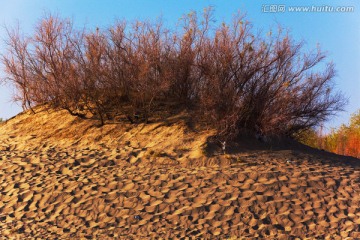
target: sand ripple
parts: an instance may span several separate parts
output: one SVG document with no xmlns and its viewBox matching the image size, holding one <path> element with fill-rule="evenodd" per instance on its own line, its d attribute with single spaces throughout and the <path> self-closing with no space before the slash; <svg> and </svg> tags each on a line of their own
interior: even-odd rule
<svg viewBox="0 0 360 240">
<path fill-rule="evenodd" d="M 261 238 L 324 238 L 329 236 L 360 238 L 360 193 L 359 186 L 360 170 L 355 167 L 340 165 L 323 165 L 316 161 L 308 161 L 308 157 L 298 157 L 294 164 L 287 163 L 287 155 L 272 157 L 259 155 L 258 164 L 254 164 L 254 159 L 241 158 L 243 162 L 226 167 L 219 166 L 190 168 L 168 166 L 137 166 L 118 157 L 119 150 L 108 154 L 104 151 L 85 149 L 75 155 L 70 151 L 56 149 L 43 153 L 29 152 L 25 154 L 14 151 L 1 154 L 0 165 L 0 215 L 1 235 L 5 237 L 29 238 L 108 239 L 170 238 L 175 239 L 187 237 L 202 238 L 228 237 Z"/>
</svg>

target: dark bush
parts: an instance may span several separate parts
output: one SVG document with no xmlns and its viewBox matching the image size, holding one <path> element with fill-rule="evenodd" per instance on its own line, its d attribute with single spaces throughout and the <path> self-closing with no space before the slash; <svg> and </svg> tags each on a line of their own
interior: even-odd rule
<svg viewBox="0 0 360 240">
<path fill-rule="evenodd" d="M 66 109 L 73 115 L 85 117 L 88 112 L 99 118 L 103 125 L 112 112 L 119 112 L 131 117 L 140 113 L 145 121 L 154 113 L 161 102 L 175 102 L 178 107 L 187 109 L 196 117 L 195 121 L 205 123 L 217 129 L 220 139 L 227 139 L 236 137 L 241 129 L 256 131 L 266 135 L 290 135 L 317 125 L 342 108 L 344 101 L 341 95 L 333 92 L 332 81 L 335 75 L 334 64 L 322 64 L 326 56 L 318 49 L 308 53 L 303 53 L 303 43 L 296 42 L 280 29 L 275 33 L 269 32 L 266 37 L 253 33 L 252 25 L 239 15 L 234 18 L 231 24 L 222 23 L 217 26 L 213 22 L 211 9 L 207 9 L 200 20 L 194 12 L 183 17 L 179 29 L 172 30 L 165 28 L 161 21 L 154 23 L 137 21 L 131 24 L 124 22 L 118 22 L 107 30 L 75 30 L 69 20 L 50 15 L 43 18 L 36 27 L 34 35 L 30 37 L 22 37 L 19 30 L 8 30 L 7 52 L 1 56 L 7 75 L 6 81 L 13 83 L 19 90 L 15 100 L 21 100 L 24 109 L 38 104 L 49 103 L 52 107 Z M 324 70 L 316 72 L 322 65 Z"/>
</svg>

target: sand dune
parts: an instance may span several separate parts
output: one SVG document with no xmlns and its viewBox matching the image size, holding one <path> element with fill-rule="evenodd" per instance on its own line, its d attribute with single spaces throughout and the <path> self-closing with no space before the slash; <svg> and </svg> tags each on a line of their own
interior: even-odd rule
<svg viewBox="0 0 360 240">
<path fill-rule="evenodd" d="M 45 118 L 41 120 L 42 115 L 36 118 L 22 115 L 1 126 L 1 144 L 4 148 L 0 153 L 0 235 L 4 238 L 25 239 L 29 238 L 54 239 L 148 239 L 156 238 L 175 239 L 197 238 L 202 239 L 247 239 L 251 238 L 270 239 L 353 239 L 360 238 L 360 166 L 354 162 L 342 161 L 342 157 L 325 157 L 304 152 L 287 150 L 242 152 L 211 157 L 200 155 L 200 148 L 207 134 L 197 138 L 184 132 L 184 125 L 164 126 L 157 124 L 115 132 L 115 126 L 106 126 L 101 130 L 109 134 L 96 141 L 98 129 L 90 127 L 90 122 L 80 122 L 72 126 L 77 119 L 69 121 L 57 112 L 46 115 L 61 119 L 68 132 L 66 137 L 56 124 L 44 125 Z M 34 125 L 36 120 L 47 132 L 52 128 L 55 132 L 41 135 L 41 126 Z M 91 129 L 81 135 L 82 128 Z M 33 130 L 25 129 L 31 126 Z"/>
</svg>

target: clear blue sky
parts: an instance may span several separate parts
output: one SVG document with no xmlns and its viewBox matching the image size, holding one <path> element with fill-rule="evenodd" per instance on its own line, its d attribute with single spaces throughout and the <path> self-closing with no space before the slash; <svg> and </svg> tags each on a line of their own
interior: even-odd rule
<svg viewBox="0 0 360 240">
<path fill-rule="evenodd" d="M 154 19 L 160 15 L 169 26 L 174 26 L 180 17 L 184 14 L 194 10 L 201 13 L 205 7 L 211 6 L 215 7 L 215 16 L 217 21 L 230 21 L 233 14 L 240 11 L 247 14 L 247 19 L 253 23 L 254 27 L 266 31 L 271 27 L 276 27 L 278 23 L 291 31 L 291 35 L 297 40 L 305 40 L 307 48 L 314 49 L 318 43 L 328 54 L 328 61 L 332 60 L 336 64 L 337 74 L 335 81 L 337 89 L 343 92 L 349 100 L 346 111 L 327 123 L 326 127 L 332 127 L 348 122 L 350 114 L 360 109 L 360 1 L 356 0 L 331 1 L 319 0 L 300 1 L 296 0 L 279 1 L 275 0 L 151 0 L 33 0 L 1 0 L 0 17 L 0 25 L 14 26 L 17 20 L 25 33 L 31 33 L 35 24 L 46 12 L 57 13 L 62 17 L 69 17 L 73 19 L 76 25 L 81 26 L 85 24 L 90 28 L 97 27 L 103 28 L 108 26 L 118 19 L 132 20 L 137 19 Z M 19 105 L 11 102 L 11 94 L 13 90 L 8 86 L 0 86 L 0 117 L 7 118 L 15 115 L 21 111 Z M 327 6 L 331 7 L 346 6 L 354 7 L 354 12 L 289 12 L 291 6 Z M 285 5 L 285 12 L 271 12 L 271 5 Z M 4 29 L 0 28 L 0 39 L 6 37 Z M 3 51 L 4 45 L 0 42 L 0 51 Z M 5 75 L 0 67 L 0 77 Z"/>
</svg>

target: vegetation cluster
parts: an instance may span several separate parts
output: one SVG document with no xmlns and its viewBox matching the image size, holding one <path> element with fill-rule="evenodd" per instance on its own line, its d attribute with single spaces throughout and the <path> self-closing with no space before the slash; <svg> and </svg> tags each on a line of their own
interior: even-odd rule
<svg viewBox="0 0 360 240">
<path fill-rule="evenodd" d="M 270 31 L 266 34 L 254 30 L 251 23 L 239 14 L 234 16 L 232 23 L 215 23 L 212 9 L 207 9 L 200 18 L 195 12 L 183 16 L 175 28 L 167 28 L 163 22 L 135 21 L 131 23 L 119 21 L 107 29 L 76 29 L 72 21 L 49 14 L 39 21 L 32 36 L 24 36 L 18 28 L 8 29 L 7 50 L 1 58 L 7 74 L 5 81 L 15 85 L 18 91 L 15 100 L 21 101 L 24 109 L 46 103 L 55 108 L 66 109 L 70 114 L 85 117 L 90 113 L 103 124 L 113 117 L 114 110 L 132 118 L 141 114 L 142 121 L 148 121 L 158 109 L 174 108 L 188 111 L 196 122 L 216 128 L 219 136 L 224 139 L 235 138 L 243 128 L 267 135 L 292 135 L 315 126 L 342 108 L 344 101 L 341 95 L 333 90 L 334 67 L 333 63 L 324 63 L 325 55 L 319 48 L 308 52 L 304 51 L 304 43 L 295 41 L 281 28 L 275 32 Z"/>
<path fill-rule="evenodd" d="M 325 134 L 321 131 L 321 127 L 318 131 L 311 129 L 303 132 L 301 138 L 302 142 L 312 147 L 343 155 L 352 156 L 360 159 L 360 110 L 358 112 L 352 115 L 349 125 L 342 124 L 339 128 L 333 129 L 329 134 Z"/>
</svg>

